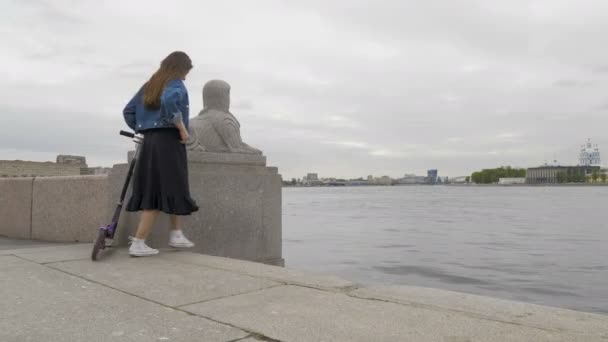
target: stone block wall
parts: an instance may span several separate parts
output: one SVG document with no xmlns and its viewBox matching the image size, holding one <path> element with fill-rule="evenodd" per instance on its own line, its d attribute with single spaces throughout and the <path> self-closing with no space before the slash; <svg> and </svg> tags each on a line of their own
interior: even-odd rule
<svg viewBox="0 0 608 342">
<path fill-rule="evenodd" d="M 0 235 L 17 238 L 22 238 L 27 239 L 31 238 L 31 215 L 33 186 L 34 178 L 0 178 Z"/>
<path fill-rule="evenodd" d="M 9 237 L 64 242 L 88 242 L 93 241 L 98 227 L 110 219 L 108 215 L 108 175 L 96 176 L 49 177 L 37 178 L 8 178 L 0 179 L 0 235 Z"/>
<path fill-rule="evenodd" d="M 108 190 L 107 175 L 100 176 L 83 176 L 36 178 L 33 183 L 32 228 L 32 238 L 37 240 L 71 242 L 92 242 L 98 228 L 109 220 L 107 204 Z"/>
</svg>

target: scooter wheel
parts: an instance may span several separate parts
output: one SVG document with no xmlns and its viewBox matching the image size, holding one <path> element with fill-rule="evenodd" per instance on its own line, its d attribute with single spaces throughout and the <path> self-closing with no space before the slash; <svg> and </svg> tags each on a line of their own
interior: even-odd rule
<svg viewBox="0 0 608 342">
<path fill-rule="evenodd" d="M 97 260 L 97 256 L 100 250 L 105 248 L 106 229 L 99 229 L 97 236 L 97 237 L 94 243 L 92 252 L 91 257 L 92 260 L 95 261 Z"/>
</svg>

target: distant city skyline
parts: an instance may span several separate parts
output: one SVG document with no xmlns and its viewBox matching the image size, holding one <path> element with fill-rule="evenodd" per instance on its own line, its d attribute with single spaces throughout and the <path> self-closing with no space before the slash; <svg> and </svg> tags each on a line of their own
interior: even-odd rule
<svg viewBox="0 0 608 342">
<path fill-rule="evenodd" d="M 320 174 L 354 178 L 371 174 L 397 177 L 407 173 L 424 175 L 427 169 L 438 169 L 443 176 L 462 176 L 481 169 L 505 165 L 517 167 L 538 166 L 555 160 L 564 164 L 577 164 L 579 147 L 589 138 L 601 146 L 608 146 L 608 45 L 602 43 L 608 30 L 607 1 L 472 1 L 356 0 L 289 2 L 272 0 L 220 2 L 185 0 L 174 1 L 169 11 L 164 4 L 140 0 L 122 2 L 40 1 L 8 1 L 0 14 L 0 38 L 4 44 L 0 60 L 1 110 L 5 123 L 0 128 L 0 159 L 52 160 L 56 154 L 85 155 L 90 165 L 107 166 L 124 161 L 131 144 L 116 133 L 126 127 L 120 114 L 125 104 L 156 68 L 161 59 L 173 50 L 184 50 L 191 55 L 195 66 L 185 82 L 190 92 L 192 117 L 202 108 L 201 87 L 208 79 L 226 79 L 232 86 L 232 111 L 239 119 L 244 140 L 264 151 L 270 165 L 277 166 L 285 179 L 298 178 L 310 170 Z"/>
<path fill-rule="evenodd" d="M 577 165 L 592 166 L 603 166 L 601 159 L 601 153 L 599 145 L 594 143 L 591 139 L 587 139 L 586 143 L 580 146 L 577 162 L 569 163 L 560 161 L 555 159 L 549 162 L 546 161 L 537 165 L 518 166 L 510 165 L 497 165 L 487 168 L 506 166 L 510 166 L 516 168 L 527 168 L 553 164 L 558 165 L 566 165 L 573 166 Z M 406 172 L 399 176 L 394 176 L 386 174 L 382 174 L 370 175 L 376 177 L 388 176 L 395 179 L 405 176 L 423 176 L 422 172 L 418 174 L 410 172 Z M 334 176 L 322 176 L 319 178 L 330 179 L 334 178 L 339 179 L 350 179 L 367 178 L 363 176 L 349 178 L 338 176 L 332 175 Z M 439 171 L 439 175 L 443 177 L 458 177 L 469 176 L 474 172 L 480 170 L 473 170 L 469 173 L 460 175 L 443 175 Z M 434 169 L 426 169 L 427 173 Z M 319 172 L 313 174 L 318 176 Z"/>
</svg>

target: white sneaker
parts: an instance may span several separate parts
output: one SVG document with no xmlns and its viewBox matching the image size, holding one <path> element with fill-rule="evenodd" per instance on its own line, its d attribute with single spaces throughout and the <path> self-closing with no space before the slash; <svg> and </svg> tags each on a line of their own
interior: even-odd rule
<svg viewBox="0 0 608 342">
<path fill-rule="evenodd" d="M 195 246 L 195 244 L 186 238 L 183 233 L 182 230 L 171 230 L 170 235 L 170 237 L 169 246 L 177 248 L 190 248 Z"/>
<path fill-rule="evenodd" d="M 131 245 L 129 249 L 129 254 L 132 256 L 141 257 L 146 256 L 150 256 L 155 255 L 159 253 L 159 250 L 151 248 L 147 246 L 144 240 L 133 238 Z"/>
</svg>

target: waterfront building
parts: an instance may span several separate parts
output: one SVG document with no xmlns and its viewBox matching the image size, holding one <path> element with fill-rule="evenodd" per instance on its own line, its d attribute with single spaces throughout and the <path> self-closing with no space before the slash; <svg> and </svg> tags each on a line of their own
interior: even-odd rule
<svg viewBox="0 0 608 342">
<path fill-rule="evenodd" d="M 374 179 L 373 184 L 376 185 L 386 185 L 384 186 L 392 185 L 393 181 L 389 176 L 381 176 L 383 177 L 376 178 Z"/>
<path fill-rule="evenodd" d="M 307 175 L 303 177 L 302 181 L 302 185 L 309 186 L 319 186 L 324 184 L 323 181 L 319 180 L 318 174 L 316 173 L 308 173 Z"/>
<path fill-rule="evenodd" d="M 393 180 L 392 179 L 391 177 L 387 176 L 382 176 L 379 180 L 379 184 L 384 185 L 392 185 Z"/>
<path fill-rule="evenodd" d="M 319 180 L 318 175 L 317 173 L 308 173 L 304 178 L 309 181 L 317 181 Z"/>
<path fill-rule="evenodd" d="M 526 184 L 549 184 L 585 182 L 586 178 L 593 173 L 594 170 L 600 171 L 600 166 L 562 166 L 546 165 L 540 167 L 528 168 L 526 174 Z"/>
<path fill-rule="evenodd" d="M 360 179 L 352 179 L 347 182 L 347 185 L 352 186 L 361 186 L 370 185 L 370 183 L 368 180 Z"/>
<path fill-rule="evenodd" d="M 508 178 L 507 177 L 503 178 L 499 178 L 499 180 L 498 184 L 501 185 L 510 185 L 525 184 L 526 182 L 526 178 L 524 177 L 512 177 Z"/>
<path fill-rule="evenodd" d="M 410 174 L 407 174 L 402 178 L 397 179 L 397 184 L 405 185 L 420 184 L 427 184 L 427 177 L 423 176 L 418 176 Z"/>
<path fill-rule="evenodd" d="M 470 181 L 470 176 L 459 176 L 457 177 L 453 177 L 449 179 L 449 183 L 452 184 L 464 184 L 469 183 Z M 468 179 L 468 182 L 467 181 Z"/>
</svg>

